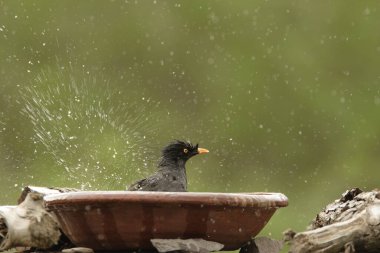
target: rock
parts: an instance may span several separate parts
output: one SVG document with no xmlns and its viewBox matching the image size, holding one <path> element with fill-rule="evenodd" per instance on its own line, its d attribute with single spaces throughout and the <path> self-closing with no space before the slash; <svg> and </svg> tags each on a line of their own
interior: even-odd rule
<svg viewBox="0 0 380 253">
<path fill-rule="evenodd" d="M 93 249 L 84 247 L 73 247 L 75 248 L 71 248 L 62 250 L 63 253 L 94 253 Z"/>
<path fill-rule="evenodd" d="M 239 253 L 279 253 L 282 248 L 284 243 L 281 241 L 273 239 L 266 237 L 257 237 L 250 241 L 246 246 L 242 247 Z"/>
<path fill-rule="evenodd" d="M 201 239 L 151 239 L 151 241 L 154 247 L 160 252 L 166 252 L 179 250 L 189 252 L 195 252 L 204 253 L 221 250 L 224 246 L 224 245 L 217 242 L 208 241 Z"/>
</svg>

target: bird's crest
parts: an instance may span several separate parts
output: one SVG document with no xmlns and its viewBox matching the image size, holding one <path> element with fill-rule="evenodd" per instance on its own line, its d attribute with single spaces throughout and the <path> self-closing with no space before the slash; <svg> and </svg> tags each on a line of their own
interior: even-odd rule
<svg viewBox="0 0 380 253">
<path fill-rule="evenodd" d="M 194 145 L 190 142 L 188 141 L 174 140 L 174 141 L 170 143 L 165 147 L 163 148 L 162 152 L 162 156 L 168 158 L 168 157 L 172 157 L 174 158 L 179 156 L 180 152 L 181 152 L 185 149 L 190 150 L 188 151 L 193 151 L 198 149 L 198 144 Z"/>
</svg>

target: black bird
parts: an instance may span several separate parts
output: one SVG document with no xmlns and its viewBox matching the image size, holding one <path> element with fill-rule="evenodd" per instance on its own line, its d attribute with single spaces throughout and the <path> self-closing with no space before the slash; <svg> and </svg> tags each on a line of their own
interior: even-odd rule
<svg viewBox="0 0 380 253">
<path fill-rule="evenodd" d="M 187 160 L 198 154 L 208 153 L 209 151 L 203 148 L 199 148 L 197 143 L 194 147 L 191 143 L 183 141 L 175 141 L 166 146 L 162 151 L 162 156 L 158 164 L 158 170 L 152 175 L 147 178 L 137 181 L 128 188 L 129 191 L 162 191 L 183 192 L 187 191 L 187 179 L 185 165 Z"/>
</svg>

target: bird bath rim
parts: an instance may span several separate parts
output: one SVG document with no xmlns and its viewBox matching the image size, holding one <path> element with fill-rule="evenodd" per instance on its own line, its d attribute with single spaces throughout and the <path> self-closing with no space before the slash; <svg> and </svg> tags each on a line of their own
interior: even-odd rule
<svg viewBox="0 0 380 253">
<path fill-rule="evenodd" d="M 145 203 L 178 204 L 196 204 L 210 206 L 250 207 L 267 208 L 273 208 L 286 207 L 288 204 L 288 198 L 282 193 L 263 192 L 245 193 L 229 193 L 207 192 L 162 192 L 140 191 L 82 191 L 78 192 L 72 192 L 52 194 L 44 197 L 44 199 L 48 208 L 53 208 L 59 205 L 67 205 L 70 203 L 93 204 L 108 203 L 121 201 Z"/>
</svg>

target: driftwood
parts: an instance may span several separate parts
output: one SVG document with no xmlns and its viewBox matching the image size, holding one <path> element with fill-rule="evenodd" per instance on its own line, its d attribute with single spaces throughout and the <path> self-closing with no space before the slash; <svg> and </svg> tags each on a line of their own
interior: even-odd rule
<svg viewBox="0 0 380 253">
<path fill-rule="evenodd" d="M 23 202 L 26 197 L 29 193 L 38 193 L 44 196 L 52 194 L 68 192 L 75 192 L 80 190 L 73 188 L 67 188 L 47 187 L 42 187 L 32 186 L 28 186 L 24 188 L 18 200 L 18 202 L 19 204 Z"/>
<path fill-rule="evenodd" d="M 0 246 L 0 250 L 6 250 L 11 248 L 20 246 L 25 247 L 48 248 L 57 243 L 61 234 L 57 222 L 44 208 L 42 195 L 37 193 L 30 193 L 20 205 L 16 206 L 4 206 L 0 207 L 0 225 L 1 231 Z"/>
<path fill-rule="evenodd" d="M 65 188 L 52 188 L 28 186 L 24 188 L 18 201 L 19 205 L 17 206 L 0 206 L 0 251 L 6 250 L 16 247 L 24 247 L 31 248 L 48 249 L 59 243 L 67 242 L 64 235 L 60 231 L 58 223 L 53 215 L 45 210 L 43 199 L 43 196 L 50 194 L 71 191 L 76 191 L 75 189 Z"/>
<path fill-rule="evenodd" d="M 380 252 L 380 192 L 376 190 L 369 192 L 362 192 L 360 189 L 356 188 L 344 193 L 341 198 L 328 205 L 323 211 L 318 214 L 307 231 L 300 233 L 296 233 L 288 232 L 286 237 L 290 237 L 291 248 L 290 251 L 294 253 L 313 252 L 320 252 L 333 253 L 342 252 L 346 253 L 357 252 Z"/>
</svg>

